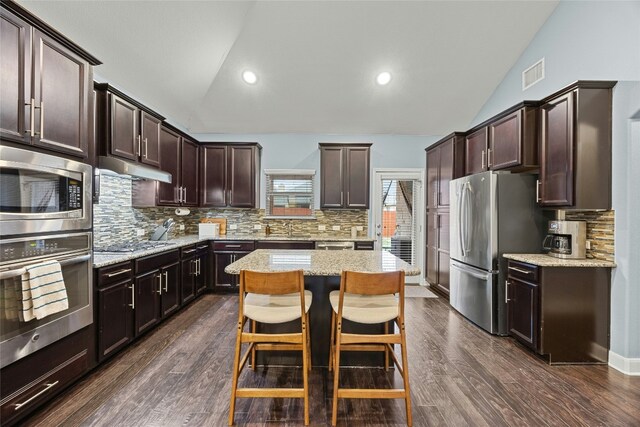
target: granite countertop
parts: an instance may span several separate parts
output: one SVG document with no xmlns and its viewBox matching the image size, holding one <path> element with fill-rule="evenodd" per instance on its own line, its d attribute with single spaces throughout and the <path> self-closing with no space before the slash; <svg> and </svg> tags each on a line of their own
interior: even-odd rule
<svg viewBox="0 0 640 427">
<path fill-rule="evenodd" d="M 504 258 L 510 259 L 535 265 L 545 267 L 602 267 L 615 268 L 616 264 L 610 261 L 595 259 L 564 259 L 558 258 L 545 254 L 503 254 Z"/>
<path fill-rule="evenodd" d="M 201 242 L 207 242 L 211 240 L 218 241 L 226 241 L 244 240 L 253 241 L 257 240 L 276 241 L 355 241 L 369 242 L 375 240 L 367 237 L 358 237 L 354 238 L 317 236 L 303 237 L 293 236 L 293 237 L 274 235 L 267 237 L 263 235 L 228 235 L 215 238 L 205 238 L 201 239 L 198 235 L 187 235 L 160 242 L 157 247 L 149 249 L 126 253 L 113 253 L 107 254 L 94 251 L 93 264 L 94 269 L 130 260 L 168 251 Z"/>
<path fill-rule="evenodd" d="M 349 250 L 337 251 L 315 250 L 279 250 L 261 249 L 252 252 L 239 260 L 227 266 L 224 271 L 229 274 L 238 274 L 243 269 L 255 271 L 270 272 L 302 269 L 305 276 L 339 276 L 343 270 L 347 270 L 374 273 L 400 270 L 404 270 L 407 276 L 413 276 L 420 275 L 420 270 L 386 251 L 361 251 Z"/>
</svg>

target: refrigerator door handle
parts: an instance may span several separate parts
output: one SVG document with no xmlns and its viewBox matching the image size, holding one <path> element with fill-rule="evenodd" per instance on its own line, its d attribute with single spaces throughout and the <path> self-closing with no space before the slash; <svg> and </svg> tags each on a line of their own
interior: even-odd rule
<svg viewBox="0 0 640 427">
<path fill-rule="evenodd" d="M 467 245 L 469 229 L 469 205 L 468 200 L 469 182 L 465 182 L 463 186 L 461 206 L 463 206 L 463 216 L 462 220 L 463 228 L 461 226 L 462 234 L 462 250 L 465 257 L 468 255 Z"/>
<path fill-rule="evenodd" d="M 486 272 L 475 269 L 464 265 L 453 260 L 451 260 L 450 263 L 451 267 L 459 270 L 474 277 L 482 280 L 486 280 L 491 277 L 491 273 Z"/>
<path fill-rule="evenodd" d="M 465 257 L 466 255 L 464 248 L 463 237 L 463 233 L 462 226 L 463 228 L 462 213 L 463 209 L 462 208 L 462 203 L 465 185 L 467 183 L 463 183 L 460 187 L 458 193 L 458 213 L 457 217 L 458 233 L 458 239 L 462 256 Z"/>
</svg>

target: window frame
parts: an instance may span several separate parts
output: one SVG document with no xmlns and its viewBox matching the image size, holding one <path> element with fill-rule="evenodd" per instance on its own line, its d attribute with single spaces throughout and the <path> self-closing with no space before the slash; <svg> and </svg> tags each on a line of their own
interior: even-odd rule
<svg viewBox="0 0 640 427">
<path fill-rule="evenodd" d="M 317 218 L 315 214 L 316 210 L 316 184 L 315 180 L 316 170 L 312 169 L 264 169 L 265 181 L 265 219 L 277 219 L 316 220 Z M 273 182 L 274 177 L 280 178 L 289 176 L 294 177 L 307 176 L 311 182 L 311 203 L 310 207 L 311 215 L 274 215 L 270 212 L 272 207 L 270 202 L 269 197 L 274 194 L 273 189 L 270 187 Z M 283 191 L 282 195 L 286 195 L 288 193 Z"/>
</svg>

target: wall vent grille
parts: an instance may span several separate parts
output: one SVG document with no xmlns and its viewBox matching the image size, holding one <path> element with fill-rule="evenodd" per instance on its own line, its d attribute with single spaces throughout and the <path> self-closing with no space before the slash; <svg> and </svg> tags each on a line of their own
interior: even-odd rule
<svg viewBox="0 0 640 427">
<path fill-rule="evenodd" d="M 522 81 L 523 91 L 526 90 L 538 82 L 545 78 L 545 64 L 544 57 L 530 67 L 523 71 L 522 76 Z"/>
</svg>

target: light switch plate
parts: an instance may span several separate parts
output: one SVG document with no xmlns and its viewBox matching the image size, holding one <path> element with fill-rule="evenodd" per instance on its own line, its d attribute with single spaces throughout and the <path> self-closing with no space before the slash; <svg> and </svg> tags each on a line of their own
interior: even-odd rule
<svg viewBox="0 0 640 427">
<path fill-rule="evenodd" d="M 180 231 L 184 231 L 185 229 L 185 225 L 183 224 L 179 224 L 179 229 Z"/>
<path fill-rule="evenodd" d="M 364 227 L 362 226 L 356 226 L 356 230 L 359 231 L 363 231 L 364 229 Z"/>
<path fill-rule="evenodd" d="M 318 228 L 319 231 L 324 231 L 326 230 L 326 226 L 324 225 L 319 225 Z"/>
<path fill-rule="evenodd" d="M 340 226 L 332 226 L 332 230 L 335 231 L 340 231 Z"/>
<path fill-rule="evenodd" d="M 145 231 L 146 230 L 138 228 L 140 229 L 136 229 L 136 235 L 139 237 L 141 237 L 145 235 Z"/>
<path fill-rule="evenodd" d="M 253 225 L 254 230 L 261 230 L 261 225 L 259 224 L 254 224 L 254 227 Z"/>
<path fill-rule="evenodd" d="M 585 249 L 591 250 L 589 249 L 591 249 L 591 242 L 588 240 L 586 240 L 585 245 Z"/>
<path fill-rule="evenodd" d="M 229 227 L 230 230 L 237 230 L 237 224 L 230 224 Z"/>
</svg>

